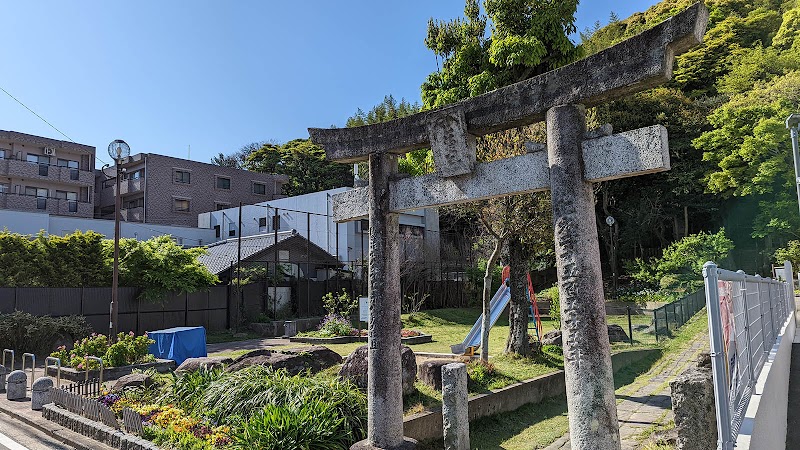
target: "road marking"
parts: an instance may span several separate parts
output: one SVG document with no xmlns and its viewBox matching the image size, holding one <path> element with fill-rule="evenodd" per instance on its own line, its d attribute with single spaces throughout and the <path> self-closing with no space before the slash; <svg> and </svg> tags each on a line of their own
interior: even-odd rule
<svg viewBox="0 0 800 450">
<path fill-rule="evenodd" d="M 0 445 L 5 447 L 9 450 L 31 450 L 13 440 L 4 434 L 0 433 Z"/>
</svg>

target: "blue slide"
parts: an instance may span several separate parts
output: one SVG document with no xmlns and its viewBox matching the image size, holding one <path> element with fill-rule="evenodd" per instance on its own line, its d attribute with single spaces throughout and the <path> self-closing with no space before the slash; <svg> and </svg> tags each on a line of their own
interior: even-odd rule
<svg viewBox="0 0 800 450">
<path fill-rule="evenodd" d="M 510 300 L 511 296 L 510 288 L 504 282 L 490 301 L 490 327 L 494 325 Z M 480 347 L 483 314 L 482 313 L 464 340 L 461 344 L 450 345 L 452 354 L 465 354 L 466 350 L 471 347 L 475 349 Z"/>
</svg>

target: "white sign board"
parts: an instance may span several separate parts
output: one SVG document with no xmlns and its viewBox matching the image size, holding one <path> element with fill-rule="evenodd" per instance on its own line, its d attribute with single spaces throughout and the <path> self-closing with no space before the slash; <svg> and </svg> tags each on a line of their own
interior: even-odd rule
<svg viewBox="0 0 800 450">
<path fill-rule="evenodd" d="M 363 322 L 369 322 L 369 301 L 368 297 L 359 297 L 359 320 Z"/>
</svg>

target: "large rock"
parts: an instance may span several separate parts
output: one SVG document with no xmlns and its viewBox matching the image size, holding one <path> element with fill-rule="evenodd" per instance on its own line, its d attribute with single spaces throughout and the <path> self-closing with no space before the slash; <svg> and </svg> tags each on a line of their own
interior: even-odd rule
<svg viewBox="0 0 800 450">
<path fill-rule="evenodd" d="M 609 339 L 609 342 L 628 342 L 630 341 L 629 337 L 621 326 L 613 324 L 607 326 Z"/>
<path fill-rule="evenodd" d="M 677 450 L 713 450 L 717 448 L 717 433 L 712 372 L 709 368 L 689 368 L 670 383 L 673 414 L 677 433 Z"/>
<path fill-rule="evenodd" d="M 227 367 L 227 371 L 237 371 L 249 366 L 260 365 L 269 366 L 275 369 L 284 369 L 293 376 L 308 370 L 315 373 L 333 366 L 342 362 L 341 356 L 324 346 L 316 346 L 312 347 L 281 350 L 254 350 L 235 359 L 231 365 Z"/>
<path fill-rule="evenodd" d="M 120 392 L 128 388 L 133 388 L 142 386 L 147 387 L 153 384 L 153 380 L 150 376 L 143 373 L 133 373 L 121 377 L 115 382 L 111 389 L 112 392 Z"/>
<path fill-rule="evenodd" d="M 549 332 L 548 332 L 543 335 L 541 341 L 542 345 L 553 345 L 562 346 L 562 334 L 561 330 L 554 330 Z"/>
<path fill-rule="evenodd" d="M 427 360 L 418 365 L 418 378 L 424 383 L 432 387 L 438 391 L 442 391 L 442 367 L 455 361 L 449 359 L 447 360 Z"/>
<path fill-rule="evenodd" d="M 203 368 L 209 370 L 223 367 L 233 363 L 233 359 L 228 357 L 198 357 L 194 358 L 187 358 L 176 370 L 176 372 L 191 372 L 199 370 Z"/>
<path fill-rule="evenodd" d="M 348 379 L 361 389 L 366 391 L 368 378 L 368 345 L 363 345 L 355 350 L 347 359 L 340 370 L 339 375 L 340 379 Z M 401 355 L 403 395 L 414 393 L 414 384 L 417 372 L 416 357 L 411 349 L 406 346 L 402 346 Z"/>
</svg>

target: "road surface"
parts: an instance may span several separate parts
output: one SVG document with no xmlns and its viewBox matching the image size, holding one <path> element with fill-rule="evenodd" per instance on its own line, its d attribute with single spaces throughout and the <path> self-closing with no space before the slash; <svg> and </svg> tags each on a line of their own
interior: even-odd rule
<svg viewBox="0 0 800 450">
<path fill-rule="evenodd" d="M 0 413 L 0 450 L 74 450 L 74 448 L 63 444 L 38 430 L 15 420 L 6 414 Z"/>
</svg>

